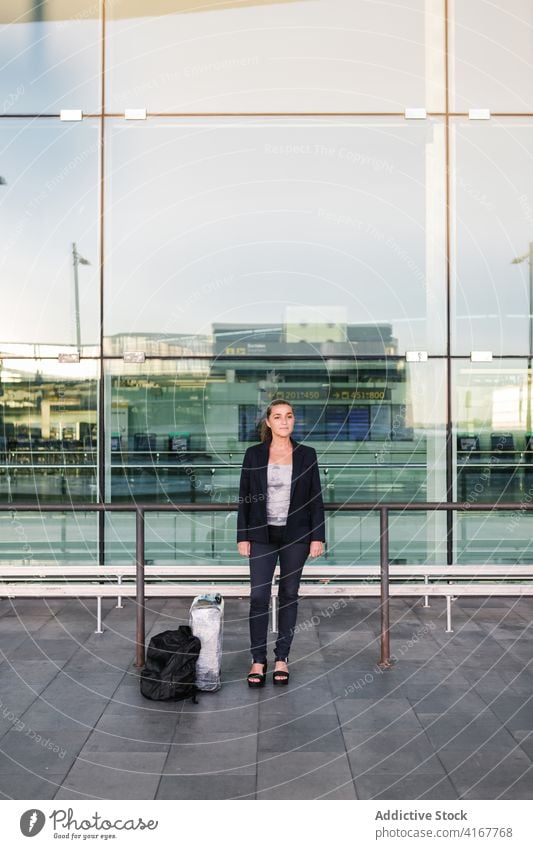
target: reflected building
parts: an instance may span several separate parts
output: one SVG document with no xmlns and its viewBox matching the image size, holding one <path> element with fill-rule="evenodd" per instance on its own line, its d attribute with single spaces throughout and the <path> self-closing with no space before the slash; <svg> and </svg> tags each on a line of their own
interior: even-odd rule
<svg viewBox="0 0 533 849">
<path fill-rule="evenodd" d="M 398 353 L 397 341 L 392 336 L 392 327 L 388 325 L 350 325 L 340 318 L 344 310 L 334 307 L 305 310 L 300 307 L 289 309 L 286 321 L 282 324 L 226 324 L 214 323 L 213 328 L 214 356 L 297 356 L 316 357 L 339 356 L 357 356 L 361 351 L 364 355 L 393 356 Z M 328 320 L 317 321 L 317 314 L 329 311 Z"/>
<path fill-rule="evenodd" d="M 128 334 L 116 334 L 106 338 L 109 356 L 118 356 L 122 357 L 125 352 L 141 352 L 148 357 L 177 357 L 200 356 L 212 356 L 213 350 L 212 335 L 180 334 L 167 333 L 163 334 L 143 333 L 132 333 Z"/>
</svg>

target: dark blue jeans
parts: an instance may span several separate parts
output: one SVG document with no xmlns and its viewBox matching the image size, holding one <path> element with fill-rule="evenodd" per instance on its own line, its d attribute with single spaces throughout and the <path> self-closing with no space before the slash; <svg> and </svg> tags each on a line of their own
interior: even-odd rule
<svg viewBox="0 0 533 849">
<path fill-rule="evenodd" d="M 302 570 L 310 549 L 309 543 L 283 543 L 283 534 L 285 526 L 269 526 L 269 544 L 251 541 L 250 552 L 250 578 L 251 582 L 250 605 L 250 637 L 253 662 L 264 663 L 267 658 L 267 640 L 272 579 L 279 555 L 280 567 L 280 576 L 278 602 L 278 635 L 274 652 L 276 660 L 288 660 L 296 622 L 298 603 L 298 592 Z"/>
</svg>

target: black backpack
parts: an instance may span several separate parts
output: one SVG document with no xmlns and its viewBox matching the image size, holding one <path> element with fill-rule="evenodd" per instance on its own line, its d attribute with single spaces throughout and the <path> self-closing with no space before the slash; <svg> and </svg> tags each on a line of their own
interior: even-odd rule
<svg viewBox="0 0 533 849">
<path fill-rule="evenodd" d="M 145 665 L 141 673 L 140 689 L 143 696 L 153 700 L 176 700 L 190 698 L 196 703 L 196 663 L 201 647 L 200 639 L 194 636 L 190 627 L 181 625 L 177 630 L 168 630 L 156 635 L 150 640 Z"/>
</svg>

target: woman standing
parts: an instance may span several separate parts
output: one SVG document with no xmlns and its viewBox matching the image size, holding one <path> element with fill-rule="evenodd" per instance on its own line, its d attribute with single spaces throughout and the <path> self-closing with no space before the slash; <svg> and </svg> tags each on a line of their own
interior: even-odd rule
<svg viewBox="0 0 533 849">
<path fill-rule="evenodd" d="M 266 682 L 268 621 L 272 579 L 278 558 L 280 563 L 278 634 L 275 649 L 274 684 L 288 684 L 288 660 L 297 614 L 299 584 L 303 567 L 308 556 L 315 557 L 322 555 L 325 538 L 324 509 L 316 453 L 315 449 L 297 442 L 291 436 L 295 421 L 293 407 L 283 399 L 276 399 L 269 404 L 261 428 L 261 442 L 248 448 L 244 456 L 240 482 L 237 533 L 238 552 L 249 559 L 251 587 L 250 600 L 250 630 L 252 665 L 247 679 L 249 686 L 261 686 Z"/>
</svg>

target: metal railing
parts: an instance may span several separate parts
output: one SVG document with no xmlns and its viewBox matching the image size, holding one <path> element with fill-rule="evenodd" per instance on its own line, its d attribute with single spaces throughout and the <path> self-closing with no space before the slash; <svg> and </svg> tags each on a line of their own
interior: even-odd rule
<svg viewBox="0 0 533 849">
<path fill-rule="evenodd" d="M 82 513 L 86 512 L 101 513 L 135 513 L 136 519 L 135 545 L 136 585 L 136 641 L 135 666 L 142 667 L 145 661 L 145 514 L 152 513 L 236 512 L 237 508 L 234 502 L 213 504 L 185 503 L 162 504 L 144 503 L 92 503 L 50 504 L 42 505 L 34 503 L 0 504 L 0 513 Z M 398 502 L 378 503 L 328 502 L 325 506 L 325 512 L 379 512 L 380 522 L 380 608 L 381 622 L 379 667 L 387 670 L 392 665 L 390 650 L 390 594 L 389 565 L 389 513 L 408 512 L 442 512 L 483 513 L 495 511 L 533 511 L 533 502 L 520 501 L 485 503 L 474 505 L 468 502 L 416 502 L 402 503 Z"/>
</svg>

